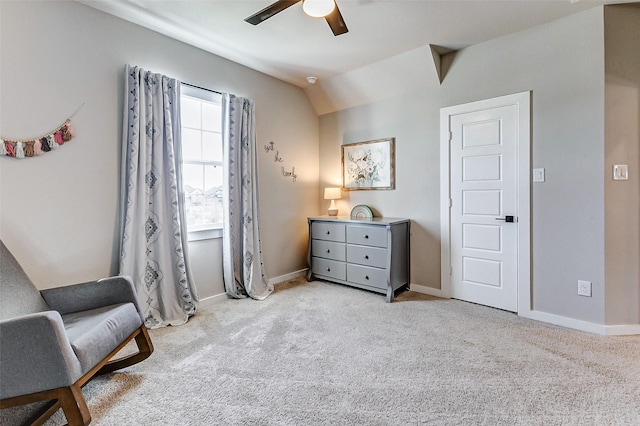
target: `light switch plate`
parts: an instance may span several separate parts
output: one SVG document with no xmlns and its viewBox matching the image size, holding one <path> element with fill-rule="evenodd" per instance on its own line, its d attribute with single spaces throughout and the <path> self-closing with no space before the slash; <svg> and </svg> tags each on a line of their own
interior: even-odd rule
<svg viewBox="0 0 640 426">
<path fill-rule="evenodd" d="M 534 168 L 533 171 L 533 182 L 544 182 L 545 180 L 545 169 L 543 168 Z"/>
<path fill-rule="evenodd" d="M 613 165 L 613 180 L 628 180 L 628 165 L 624 164 L 626 165 Z"/>
</svg>

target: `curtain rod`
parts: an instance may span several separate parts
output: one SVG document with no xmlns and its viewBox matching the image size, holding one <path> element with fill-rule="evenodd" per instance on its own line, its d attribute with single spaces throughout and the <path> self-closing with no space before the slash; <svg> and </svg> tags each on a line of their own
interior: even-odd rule
<svg viewBox="0 0 640 426">
<path fill-rule="evenodd" d="M 218 91 L 206 88 L 183 82 L 179 82 L 182 84 L 195 88 L 211 92 L 223 95 L 223 93 Z"/>
</svg>

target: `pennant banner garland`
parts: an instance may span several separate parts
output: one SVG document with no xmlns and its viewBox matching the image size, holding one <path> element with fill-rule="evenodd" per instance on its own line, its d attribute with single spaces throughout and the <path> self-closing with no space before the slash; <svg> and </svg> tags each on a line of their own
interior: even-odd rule
<svg viewBox="0 0 640 426">
<path fill-rule="evenodd" d="M 9 140 L 0 136 L 0 156 L 12 157 L 19 159 L 29 157 L 38 156 L 57 148 L 70 140 L 76 135 L 75 130 L 71 123 L 71 119 L 80 108 L 82 104 L 75 113 L 61 125 L 54 130 L 37 138 L 18 140 Z"/>
</svg>

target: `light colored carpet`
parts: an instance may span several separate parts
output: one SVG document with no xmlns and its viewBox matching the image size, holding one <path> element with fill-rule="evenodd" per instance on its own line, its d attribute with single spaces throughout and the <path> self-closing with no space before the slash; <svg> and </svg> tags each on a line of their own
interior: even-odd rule
<svg viewBox="0 0 640 426">
<path fill-rule="evenodd" d="M 84 389 L 95 425 L 517 425 L 640 425 L 640 336 L 603 337 L 520 318 L 513 314 L 455 300 L 442 300 L 410 292 L 402 293 L 393 304 L 385 304 L 384 296 L 343 286 L 299 279 L 277 286 L 275 293 L 264 301 L 230 300 L 201 309 L 187 325 L 150 331 L 156 350 L 148 360 L 122 371 L 93 380 Z M 64 417 L 57 413 L 46 425 L 64 424 Z M 5 412 L 0 422 L 9 421 Z"/>
</svg>

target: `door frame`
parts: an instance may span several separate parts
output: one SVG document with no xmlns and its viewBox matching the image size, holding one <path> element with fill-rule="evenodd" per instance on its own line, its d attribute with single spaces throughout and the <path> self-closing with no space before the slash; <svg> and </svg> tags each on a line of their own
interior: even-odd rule
<svg viewBox="0 0 640 426">
<path fill-rule="evenodd" d="M 517 244 L 518 248 L 517 263 L 517 312 L 520 316 L 532 310 L 531 281 L 531 198 L 531 90 L 514 94 L 449 107 L 441 108 L 440 113 L 440 211 L 441 233 L 441 296 L 447 298 L 451 298 L 451 270 L 450 219 L 451 202 L 450 169 L 451 156 L 450 143 L 451 138 L 450 123 L 450 117 L 455 115 L 468 113 L 486 109 L 515 105 L 517 109 L 517 122 L 518 144 L 516 148 L 516 162 L 518 219 Z"/>
</svg>

